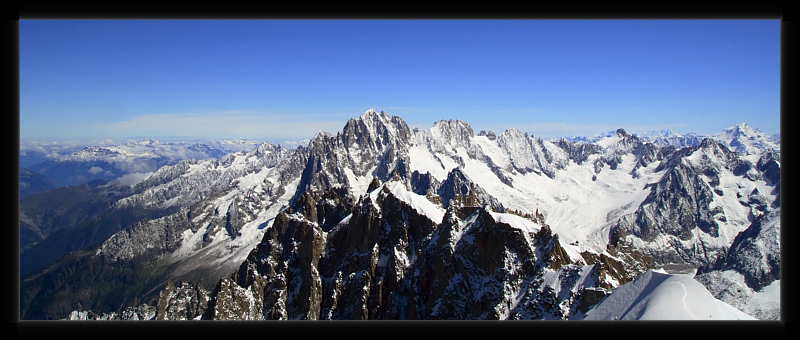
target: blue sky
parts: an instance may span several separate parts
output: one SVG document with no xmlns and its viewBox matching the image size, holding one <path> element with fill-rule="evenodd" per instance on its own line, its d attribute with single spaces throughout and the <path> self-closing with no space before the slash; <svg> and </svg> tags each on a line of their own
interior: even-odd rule
<svg viewBox="0 0 800 340">
<path fill-rule="evenodd" d="M 498 133 L 513 127 L 540 137 L 593 135 L 621 127 L 634 133 L 671 128 L 679 132 L 715 133 L 743 121 L 770 134 L 780 132 L 780 20 L 771 20 L 331 20 L 20 20 L 20 139 L 93 139 L 171 136 L 209 138 L 245 138 L 259 140 L 294 140 L 312 137 L 317 131 L 339 132 L 347 120 L 372 108 L 402 117 L 412 127 L 428 128 L 440 119 L 460 119 L 470 122 L 474 130 L 492 130 Z"/>
</svg>

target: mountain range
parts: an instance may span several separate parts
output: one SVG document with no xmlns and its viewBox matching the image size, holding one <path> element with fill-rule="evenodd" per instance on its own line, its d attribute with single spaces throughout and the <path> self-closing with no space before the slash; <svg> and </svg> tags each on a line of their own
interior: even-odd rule
<svg viewBox="0 0 800 340">
<path fill-rule="evenodd" d="M 428 130 L 410 129 L 402 118 L 370 109 L 334 134 L 320 131 L 306 144 L 290 150 L 269 143 L 208 159 L 185 159 L 148 172 L 133 183 L 112 182 L 43 191 L 20 200 L 21 249 L 21 319 L 521 319 L 648 318 L 652 317 L 709 319 L 702 314 L 658 312 L 673 305 L 650 303 L 682 292 L 722 305 L 710 318 L 780 318 L 780 140 L 741 123 L 714 136 L 682 135 L 671 132 L 638 136 L 621 129 L 593 138 L 544 140 L 517 130 L 475 133 L 468 122 L 457 120 L 438 121 Z M 626 305 L 640 312 L 626 314 L 611 309 Z M 684 310 L 707 311 L 690 303 Z"/>
<path fill-rule="evenodd" d="M 31 172 L 46 178 L 55 187 L 73 186 L 87 183 L 95 180 L 112 181 L 121 185 L 131 185 L 153 172 L 166 165 L 173 165 L 182 160 L 194 159 L 203 160 L 216 159 L 232 152 L 252 150 L 260 143 L 246 140 L 223 140 L 188 143 L 189 142 L 161 142 L 156 140 L 147 139 L 139 141 L 130 141 L 123 143 L 118 143 L 111 140 L 96 142 L 88 146 L 76 141 L 50 142 L 30 141 L 20 144 L 20 162 L 21 172 Z M 21 191 L 21 197 L 44 190 L 25 192 Z M 27 179 L 20 178 L 20 185 L 27 184 Z"/>
</svg>

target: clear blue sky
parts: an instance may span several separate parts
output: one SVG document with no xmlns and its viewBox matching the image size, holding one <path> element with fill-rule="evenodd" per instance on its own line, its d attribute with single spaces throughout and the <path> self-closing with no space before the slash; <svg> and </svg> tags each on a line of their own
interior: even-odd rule
<svg viewBox="0 0 800 340">
<path fill-rule="evenodd" d="M 221 21 L 176 20 L 20 20 L 20 139 L 68 138 L 89 139 L 172 136 L 269 140 L 311 138 L 317 130 L 339 132 L 347 120 L 371 108 L 402 117 L 412 127 L 428 128 L 440 119 L 460 119 L 470 122 L 477 133 L 481 128 L 499 133 L 512 126 L 540 137 L 592 135 L 620 127 L 635 132 L 671 128 L 679 132 L 715 133 L 742 121 L 772 134 L 780 131 L 780 20 L 599 20 L 579 21 L 557 20 L 307 20 L 243 20 Z"/>
</svg>

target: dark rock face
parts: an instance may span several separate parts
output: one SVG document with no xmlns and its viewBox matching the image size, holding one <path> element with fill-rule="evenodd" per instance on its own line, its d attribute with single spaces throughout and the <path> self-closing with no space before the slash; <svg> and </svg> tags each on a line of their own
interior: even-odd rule
<svg viewBox="0 0 800 340">
<path fill-rule="evenodd" d="M 508 299 L 508 295 L 517 295 L 514 291 L 530 277 L 541 275 L 542 262 L 537 264 L 538 256 L 526 238 L 525 232 L 503 223 L 496 223 L 487 210 L 480 208 L 460 212 L 472 223 L 459 221 L 457 213 L 446 216 L 442 225 L 431 238 L 441 243 L 429 245 L 418 266 L 420 271 L 418 284 L 422 302 L 428 302 L 417 307 L 419 315 L 427 319 L 504 319 L 513 307 L 513 302 Z M 459 232 L 460 238 L 455 237 Z"/>
<path fill-rule="evenodd" d="M 323 233 L 320 227 L 299 216 L 281 213 L 265 236 L 263 240 L 234 275 L 227 287 L 221 282 L 220 289 L 223 296 L 218 295 L 212 314 L 214 318 L 227 318 L 237 312 L 228 304 L 240 302 L 235 298 L 224 298 L 225 292 L 235 297 L 237 291 L 232 283 L 236 284 L 240 287 L 251 287 L 254 297 L 262 303 L 257 303 L 254 318 L 281 319 L 315 319 L 319 312 L 319 304 L 322 286 L 317 268 L 324 251 Z"/>
<path fill-rule="evenodd" d="M 477 185 L 468 178 L 460 168 L 456 168 L 449 172 L 447 178 L 442 182 L 437 191 L 437 193 L 445 209 L 452 205 L 463 207 L 476 207 L 488 205 L 497 211 L 504 211 L 503 206 L 492 196 L 486 193 L 484 189 Z"/>
<path fill-rule="evenodd" d="M 355 176 L 363 176 L 372 171 L 371 175 L 382 181 L 388 180 L 394 171 L 403 167 L 399 164 L 407 163 L 407 156 L 403 151 L 408 144 L 411 132 L 405 122 L 397 116 L 390 117 L 383 112 L 369 111 L 357 119 L 350 119 L 342 131 L 335 136 L 325 133 L 319 133 L 309 144 L 307 151 L 307 161 L 303 170 L 300 184 L 297 191 L 298 195 L 308 191 L 324 191 L 339 185 L 350 187 L 344 168 L 350 169 Z"/>
<path fill-rule="evenodd" d="M 571 160 L 578 164 L 582 164 L 584 162 L 592 155 L 600 153 L 600 148 L 598 145 L 589 143 L 581 142 L 575 142 L 569 141 L 565 139 L 559 139 L 556 143 L 559 147 L 565 151 Z"/>
<path fill-rule="evenodd" d="M 708 289 L 715 297 L 735 307 L 752 316 L 762 320 L 781 320 L 781 305 L 775 301 L 760 299 L 753 299 L 754 295 L 774 289 L 769 287 L 780 283 L 780 245 L 779 241 L 780 227 L 780 214 L 778 209 L 766 213 L 754 220 L 748 228 L 737 235 L 731 246 L 723 256 L 719 257 L 715 263 L 698 268 L 694 278 Z"/>
<path fill-rule="evenodd" d="M 201 285 L 181 280 L 176 287 L 170 280 L 167 285 L 160 293 L 158 303 L 156 309 L 156 320 L 193 320 L 203 315 L 208 304 L 209 294 Z"/>
<path fill-rule="evenodd" d="M 121 313 L 120 304 L 136 305 L 136 298 L 155 305 L 160 284 L 175 278 L 173 272 L 179 264 L 163 263 L 163 259 L 181 247 L 186 231 L 196 232 L 206 227 L 203 247 L 211 243 L 217 230 L 225 230 L 228 238 L 238 238 L 242 226 L 264 210 L 289 188 L 283 185 L 298 177 L 304 155 L 302 151 L 290 152 L 266 143 L 250 153 L 232 154 L 215 161 L 185 161 L 162 169 L 127 191 L 101 187 L 91 188 L 87 186 L 57 189 L 48 193 L 70 191 L 63 201 L 76 206 L 92 206 L 96 200 L 102 203 L 97 212 L 82 215 L 83 220 L 56 233 L 21 254 L 22 275 L 21 316 L 26 319 L 47 319 L 64 318 L 63 309 L 92 310 L 102 313 Z M 234 197 L 226 207 L 228 212 L 220 215 L 214 214 L 216 208 L 208 204 L 236 187 L 243 176 L 271 167 L 280 167 L 279 182 L 269 187 L 265 181 L 260 192 L 246 191 Z M 238 267 L 237 263 L 229 267 L 217 265 L 211 268 L 180 270 L 182 277 L 213 286 L 221 277 L 230 275 Z M 69 254 L 51 264 L 49 268 L 36 268 L 64 254 Z M 242 156 L 248 160 L 231 167 L 236 158 Z M 42 224 L 38 215 L 31 214 L 30 220 Z M 71 212 L 80 214 L 84 210 L 73 207 Z M 89 300 L 82 295 L 94 296 Z M 26 200 L 36 200 L 33 195 Z"/>
<path fill-rule="evenodd" d="M 409 261 L 419 256 L 422 243 L 434 228 L 435 224 L 395 197 L 385 192 L 378 197 L 378 202 L 373 202 L 369 196 L 354 208 L 351 218 L 345 223 L 341 224 L 329 234 L 325 257 L 321 262 L 321 274 L 323 278 L 323 307 L 319 318 L 328 319 L 359 319 L 394 318 L 398 308 L 402 309 L 393 292 L 402 291 L 407 280 Z"/>
<path fill-rule="evenodd" d="M 780 156 L 776 153 L 773 150 L 764 154 L 758 161 L 757 165 L 757 169 L 763 173 L 766 180 L 768 180 L 768 183 L 775 184 L 780 182 Z"/>
<path fill-rule="evenodd" d="M 572 259 L 546 224 L 535 233 L 496 221 L 490 206 L 477 207 L 450 205 L 441 223 L 437 223 L 395 195 L 386 187 L 376 187 L 377 195 L 366 195 L 353 205 L 342 199 L 342 206 L 349 206 L 350 214 L 341 219 L 335 214 L 330 215 L 337 223 L 327 231 L 320 227 L 327 219 L 304 208 L 281 213 L 258 246 L 232 277 L 221 281 L 211 295 L 205 319 L 542 319 L 566 319 L 577 313 L 586 287 L 600 289 L 611 284 L 606 280 L 630 280 L 639 274 L 606 257 Z M 303 206 L 312 207 L 314 200 L 332 199 L 336 194 L 307 194 Z M 617 266 L 612 275 L 605 267 L 610 264 Z M 559 291 L 554 290 L 552 280 L 558 280 Z"/>
<path fill-rule="evenodd" d="M 653 241 L 657 235 L 664 233 L 677 236 L 683 240 L 688 240 L 692 235 L 691 230 L 696 227 L 709 234 L 717 236 L 718 228 L 708 207 L 713 197 L 713 192 L 699 177 L 697 173 L 689 166 L 681 165 L 664 175 L 642 204 L 642 213 L 638 214 L 633 232 L 637 236 L 647 241 Z"/>
<path fill-rule="evenodd" d="M 478 135 L 479 136 L 484 136 L 493 141 L 496 140 L 497 136 L 496 135 L 493 131 L 489 131 L 481 130 Z"/>
<path fill-rule="evenodd" d="M 485 149 L 486 138 L 476 139 L 469 124 L 460 120 L 440 121 L 430 131 L 410 131 L 402 119 L 371 111 L 357 119 L 351 119 L 340 134 L 319 133 L 308 145 L 291 152 L 265 143 L 251 153 L 231 154 L 213 162 L 186 161 L 163 169 L 136 185 L 100 217 L 115 233 L 101 245 L 75 254 L 23 282 L 23 311 L 34 318 L 57 318 L 76 308 L 111 313 L 78 316 L 104 318 L 151 314 L 127 312 L 120 305 L 156 304 L 158 319 L 567 319 L 584 312 L 615 286 L 631 281 L 641 272 L 666 264 L 698 266 L 711 264 L 746 272 L 748 285 L 761 288 L 779 276 L 778 251 L 763 251 L 749 234 L 765 234 L 755 223 L 730 246 L 707 245 L 702 237 L 718 239 L 729 216 L 716 199 L 736 189 L 724 182 L 733 176 L 753 181 L 764 179 L 772 192 L 764 192 L 763 181 L 755 189 L 739 187 L 739 203 L 751 210 L 751 222 L 779 207 L 779 199 L 771 201 L 780 185 L 780 159 L 778 153 L 765 153 L 756 164 L 710 139 L 683 149 L 647 143 L 621 129 L 615 132 L 613 145 L 560 141 L 552 143 L 512 129 L 500 135 L 479 132 L 498 145 Z M 644 188 L 650 192 L 633 214 L 606 218 L 610 241 L 606 253 L 582 252 L 563 244 L 538 211 L 534 214 L 506 210 L 499 201 L 466 175 L 465 167 L 480 162 L 503 183 L 516 190 L 512 178 L 520 174 L 553 178 L 568 165 L 591 162 L 585 175 L 605 181 L 598 173 L 630 166 L 631 155 L 636 164 L 628 174 L 637 179 L 655 172 L 665 171 Z M 189 239 L 195 250 L 208 248 L 247 244 L 235 259 L 215 268 L 191 268 L 161 260 L 179 249 Z M 427 164 L 457 164 L 441 182 L 430 174 L 411 171 L 410 146 L 432 152 Z M 174 274 L 199 283 L 171 283 Z M 258 234 L 247 233 L 249 225 L 258 218 Z M 88 223 L 82 233 L 106 229 Z M 647 248 L 648 243 L 660 243 L 661 248 Z M 276 168 L 265 177 L 261 170 Z M 142 300 L 125 302 L 132 295 Z M 756 262 L 769 264 L 759 270 Z"/>
<path fill-rule="evenodd" d="M 582 253 L 583 257 L 590 263 L 599 263 L 598 275 L 610 278 L 620 284 L 626 283 L 632 280 L 640 273 L 656 268 L 656 264 L 652 256 L 648 255 L 637 249 L 630 243 L 626 241 L 624 230 L 617 229 L 612 236 L 607 248 L 609 255 L 603 254 L 594 254 L 586 252 Z M 604 282 L 599 286 L 606 289 L 614 288 L 614 286 Z"/>
<path fill-rule="evenodd" d="M 662 163 L 655 171 L 666 171 L 659 181 L 647 185 L 652 191 L 641 204 L 633 216 L 621 219 L 617 225 L 617 230 L 646 242 L 651 242 L 659 238 L 666 238 L 670 245 L 668 249 L 656 251 L 647 251 L 659 265 L 676 265 L 697 267 L 710 265 L 725 257 L 726 247 L 703 242 L 702 234 L 714 239 L 720 236 L 720 223 L 728 222 L 725 209 L 719 204 L 712 205 L 712 201 L 725 194 L 725 189 L 721 183 L 721 176 L 737 176 L 746 181 L 758 180 L 762 175 L 769 179 L 769 172 L 779 171 L 779 164 L 770 158 L 767 152 L 755 167 L 730 150 L 724 145 L 708 137 L 700 145 L 665 154 Z M 747 197 L 739 196 L 739 204 L 750 208 L 751 219 L 779 205 L 778 200 L 771 202 L 755 188 Z M 780 178 L 773 177 L 776 183 L 767 178 L 767 185 L 775 185 L 777 190 Z"/>
<path fill-rule="evenodd" d="M 706 273 L 717 270 L 734 270 L 744 276 L 745 284 L 755 291 L 759 291 L 776 280 L 780 280 L 780 255 L 779 232 L 780 216 L 779 210 L 760 216 L 748 228 L 737 235 L 725 256 L 720 257 L 717 262 L 698 269 L 698 274 Z"/>
<path fill-rule="evenodd" d="M 441 184 L 439 181 L 428 172 L 424 174 L 420 174 L 418 171 L 414 171 L 409 178 L 410 182 L 411 188 L 413 192 L 419 195 L 429 195 L 438 194 L 437 191 Z M 369 187 L 371 188 L 367 191 L 372 191 L 373 187 Z"/>
</svg>

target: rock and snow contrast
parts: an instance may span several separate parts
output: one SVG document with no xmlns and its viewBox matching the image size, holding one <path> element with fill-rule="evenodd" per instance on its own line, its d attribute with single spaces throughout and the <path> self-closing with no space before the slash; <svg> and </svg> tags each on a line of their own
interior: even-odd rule
<svg viewBox="0 0 800 340">
<path fill-rule="evenodd" d="M 780 153 L 778 141 L 743 124 L 711 137 L 670 133 L 638 136 L 620 129 L 593 139 L 544 140 L 514 129 L 499 134 L 473 131 L 469 123 L 460 120 L 438 121 L 428 130 L 410 129 L 401 118 L 369 110 L 334 134 L 320 131 L 305 145 L 289 150 L 268 143 L 213 159 L 186 160 L 162 167 L 126 190 L 111 183 L 86 189 L 84 206 L 92 202 L 91 218 L 56 223 L 34 208 L 25 211 L 25 222 L 37 236 L 23 252 L 22 317 L 37 319 L 87 318 L 220 319 L 503 319 L 565 320 L 606 318 L 727 319 L 779 319 L 780 247 Z M 708 305 L 677 305 L 682 293 Z M 40 231 L 52 230 L 64 244 Z M 106 197 L 100 206 L 94 197 Z"/>
<path fill-rule="evenodd" d="M 185 142 L 161 142 L 157 140 L 146 139 L 139 141 L 116 142 L 111 140 L 93 142 L 88 147 L 76 141 L 62 142 L 52 142 L 30 141 L 20 144 L 20 166 L 28 171 L 34 171 L 46 177 L 53 182 L 56 187 L 84 184 L 98 179 L 123 185 L 133 185 L 164 166 L 173 165 L 183 160 L 205 160 L 216 159 L 233 152 L 253 150 L 260 143 L 246 140 L 217 140 L 191 143 Z"/>
</svg>

